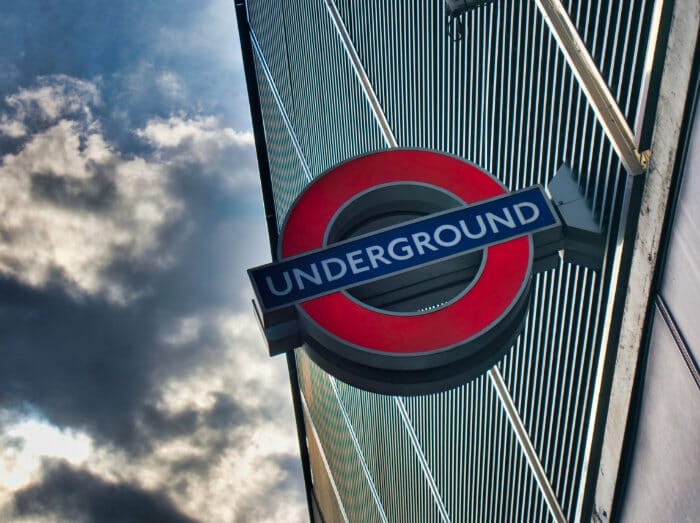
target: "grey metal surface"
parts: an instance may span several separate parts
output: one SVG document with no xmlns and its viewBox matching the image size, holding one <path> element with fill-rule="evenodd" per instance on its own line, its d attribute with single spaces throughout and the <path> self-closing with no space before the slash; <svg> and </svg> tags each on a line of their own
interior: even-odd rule
<svg viewBox="0 0 700 523">
<path fill-rule="evenodd" d="M 649 301 L 653 299 L 656 268 L 664 222 L 666 217 L 674 172 L 681 153 L 679 146 L 688 99 L 696 94 L 698 90 L 690 84 L 694 56 L 700 32 L 700 4 L 695 0 L 674 0 L 666 52 L 655 119 L 650 166 L 644 178 L 644 186 L 635 238 L 626 240 L 633 248 L 629 284 L 626 290 L 623 315 L 617 329 L 619 336 L 611 388 L 603 395 L 607 397 L 607 413 L 604 424 L 600 463 L 597 472 L 594 506 L 595 516 L 604 521 L 609 517 L 616 491 L 620 460 L 639 355 L 642 345 L 643 326 L 647 320 Z"/>
<path fill-rule="evenodd" d="M 627 492 L 620 519 L 622 523 L 658 522 L 691 523 L 697 522 L 700 512 L 700 497 L 697 492 L 700 481 L 700 453 L 697 446 L 700 441 L 700 390 L 693 379 L 663 318 L 657 310 L 654 316 L 654 324 L 647 365 L 639 424 Z"/>
<path fill-rule="evenodd" d="M 548 184 L 548 191 L 556 208 L 562 219 L 564 231 L 564 261 L 586 266 L 592 269 L 600 269 L 604 257 L 605 237 L 590 208 L 578 188 L 574 174 L 567 166 L 562 166 Z"/>
<path fill-rule="evenodd" d="M 303 416 L 307 437 L 307 445 L 309 450 L 314 486 L 314 498 L 321 507 L 317 507 L 325 516 L 318 517 L 318 521 L 330 520 L 336 522 L 349 521 L 343 505 L 334 479 L 323 448 L 319 441 L 319 437 L 302 396 Z"/>
<path fill-rule="evenodd" d="M 550 512 L 557 523 L 564 523 L 566 519 L 559 502 L 548 478 L 542 467 L 540 460 L 533 447 L 516 409 L 509 394 L 502 377 L 498 369 L 494 368 L 489 371 L 488 375 L 498 394 L 501 402 L 504 407 L 513 430 L 519 435 L 519 440 L 522 448 L 528 459 L 530 467 L 534 474 L 540 489 L 548 505 Z"/>
<path fill-rule="evenodd" d="M 286 125 L 284 115 L 280 113 L 272 87 L 266 79 L 265 71 L 261 63 L 261 58 L 258 54 L 254 54 L 256 71 L 258 79 L 265 134 L 268 147 L 268 153 L 272 183 L 273 194 L 275 198 L 275 209 L 277 216 L 277 223 L 282 223 L 285 216 L 295 197 L 308 181 L 304 166 L 300 161 L 295 147 Z"/>
<path fill-rule="evenodd" d="M 700 207 L 698 203 L 700 199 L 700 111 L 696 110 L 688 153 L 685 163 L 667 256 L 665 270 L 661 285 L 661 293 L 681 331 L 696 362 L 700 362 L 700 290 Z"/>
</svg>

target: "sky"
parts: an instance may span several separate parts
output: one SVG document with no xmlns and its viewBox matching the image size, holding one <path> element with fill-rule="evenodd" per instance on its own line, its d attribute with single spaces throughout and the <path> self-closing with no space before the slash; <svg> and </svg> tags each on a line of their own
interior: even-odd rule
<svg viewBox="0 0 700 523">
<path fill-rule="evenodd" d="M 3 0 L 0 21 L 0 399 L 0 521 L 24 523 L 199 522 L 305 522 L 307 518 L 285 359 L 267 357 L 252 311 L 245 269 L 270 261 L 233 4 L 232 0 L 123 0 L 119 2 L 96 0 Z"/>
</svg>

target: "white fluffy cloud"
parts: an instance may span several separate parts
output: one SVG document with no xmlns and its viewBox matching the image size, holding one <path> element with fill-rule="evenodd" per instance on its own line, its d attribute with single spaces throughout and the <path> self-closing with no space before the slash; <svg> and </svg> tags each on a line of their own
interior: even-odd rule
<svg viewBox="0 0 700 523">
<path fill-rule="evenodd" d="M 256 186 L 252 133 L 236 131 L 210 116 L 190 118 L 182 116 L 149 120 L 143 129 L 134 130 L 135 134 L 153 147 L 153 153 L 144 157 L 123 155 L 107 142 L 91 110 L 100 100 L 98 85 L 94 83 L 59 76 L 42 78 L 35 89 L 22 89 L 5 99 L 11 111 L 0 116 L 0 132 L 15 138 L 23 138 L 23 146 L 18 152 L 4 156 L 0 164 L 0 272 L 35 288 L 58 282 L 74 295 L 100 295 L 115 303 L 125 303 L 139 294 L 127 284 L 106 274 L 114 261 L 152 269 L 168 265 L 170 252 L 160 242 L 162 231 L 181 216 L 184 204 L 171 190 L 173 172 L 184 169 L 194 175 L 213 174 L 223 177 L 225 185 L 235 191 Z M 43 129 L 30 134 L 30 123 Z M 231 165 L 235 158 L 246 158 L 238 165 Z"/>
<path fill-rule="evenodd" d="M 95 123 L 89 131 L 73 120 L 62 119 L 46 130 L 32 136 L 18 153 L 5 155 L 0 166 L 0 272 L 33 287 L 42 287 L 53 280 L 62 281 L 73 294 L 102 295 L 114 302 L 128 301 L 134 291 L 126 288 L 122 282 L 112 280 L 104 273 L 115 259 L 156 266 L 167 262 L 159 248 L 159 232 L 180 214 L 183 205 L 169 192 L 167 171 L 160 164 L 136 157 L 128 159 L 123 157 L 106 143 Z"/>
<path fill-rule="evenodd" d="M 180 116 L 172 116 L 166 119 L 150 119 L 144 128 L 136 131 L 137 135 L 156 149 L 160 158 L 168 165 L 179 166 L 199 165 L 203 167 L 202 173 L 224 176 L 227 185 L 232 191 L 257 187 L 258 181 L 254 157 L 254 140 L 252 132 L 241 132 L 229 127 L 224 126 L 218 118 L 210 116 L 187 118 Z"/>
<path fill-rule="evenodd" d="M 9 113 L 0 115 L 0 134 L 4 134 L 12 138 L 24 137 L 32 131 L 27 124 L 32 121 L 36 124 L 54 122 L 59 118 L 68 114 L 76 116 L 87 121 L 92 121 L 91 108 L 101 103 L 97 84 L 63 75 L 38 77 L 36 87 L 29 89 L 22 88 L 16 93 L 6 97 L 5 102 L 10 109 Z"/>
<path fill-rule="evenodd" d="M 290 522 L 305 521 L 306 509 L 298 485 L 280 493 L 281 485 L 291 480 L 289 471 L 281 467 L 275 458 L 288 455 L 296 463 L 297 446 L 296 433 L 280 428 L 293 425 L 293 415 L 287 387 L 279 385 L 288 381 L 284 359 L 271 360 L 266 357 L 259 331 L 251 314 L 228 314 L 221 312 L 184 318 L 177 329 L 183 343 L 189 343 L 197 330 L 205 325 L 218 331 L 223 346 L 216 357 L 181 377 L 163 377 L 157 400 L 159 410 L 173 415 L 193 407 L 200 411 L 210 410 L 220 395 L 228 395 L 241 410 L 239 415 L 245 418 L 245 424 L 232 429 L 231 442 L 213 459 L 205 453 L 215 445 L 211 440 L 221 433 L 201 425 L 197 431 L 159 446 L 156 452 L 148 457 L 149 466 L 139 468 L 139 482 L 153 489 L 163 488 L 168 477 L 167 468 L 177 460 L 202 458 L 211 464 L 206 476 L 191 478 L 183 484 L 183 495 L 176 499 L 178 506 L 188 514 L 197 515 L 204 521 L 234 521 L 236 514 L 248 514 L 251 521 L 270 522 L 285 521 Z M 288 499 L 261 501 L 273 492 L 284 494 Z"/>
<path fill-rule="evenodd" d="M 217 118 L 210 116 L 190 119 L 184 119 L 180 117 L 171 117 L 167 120 L 157 119 L 150 120 L 144 129 L 137 131 L 137 135 L 146 139 L 154 146 L 165 148 L 175 148 L 186 144 L 196 148 L 204 148 L 210 150 L 220 150 L 233 146 L 250 146 L 254 144 L 252 132 L 239 132 L 231 128 L 223 128 Z"/>
</svg>

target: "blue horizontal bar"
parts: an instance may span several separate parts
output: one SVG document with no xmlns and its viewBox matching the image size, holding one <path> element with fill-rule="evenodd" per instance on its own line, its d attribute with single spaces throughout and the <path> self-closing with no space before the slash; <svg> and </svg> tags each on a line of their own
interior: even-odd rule
<svg viewBox="0 0 700 523">
<path fill-rule="evenodd" d="M 527 189 L 475 204 L 430 215 L 270 264 L 251 269 L 248 272 L 263 311 L 270 311 L 332 292 L 365 283 L 459 255 L 478 250 L 522 236 L 560 225 L 541 187 L 535 186 Z"/>
</svg>

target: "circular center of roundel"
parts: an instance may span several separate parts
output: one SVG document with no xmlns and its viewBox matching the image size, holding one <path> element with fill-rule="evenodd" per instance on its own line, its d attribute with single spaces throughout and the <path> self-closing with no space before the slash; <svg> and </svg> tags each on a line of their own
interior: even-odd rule
<svg viewBox="0 0 700 523">
<path fill-rule="evenodd" d="M 494 328 L 506 320 L 518 323 L 524 314 L 526 297 L 529 288 L 533 249 L 531 239 L 525 236 L 486 248 L 480 255 L 484 260 L 468 260 L 470 267 L 477 266 L 478 271 L 465 292 L 466 279 L 455 283 L 456 293 L 438 296 L 438 301 L 448 303 L 433 309 L 419 306 L 397 311 L 375 306 L 368 294 L 383 295 L 373 282 L 353 291 L 338 291 L 297 304 L 303 330 L 318 344 L 356 362 L 390 368 L 412 368 L 405 358 L 418 362 L 422 357 L 442 353 L 442 364 L 450 363 L 450 354 L 459 349 L 460 357 L 482 349 L 493 335 Z M 429 151 L 395 149 L 362 156 L 333 168 L 315 180 L 295 204 L 285 224 L 280 249 L 280 258 L 286 258 L 321 248 L 326 244 L 386 225 L 382 221 L 405 220 L 458 204 L 470 204 L 500 196 L 508 192 L 497 180 L 474 166 L 454 157 Z M 363 209 L 369 219 L 362 221 Z M 445 276 L 437 270 L 436 277 Z"/>
<path fill-rule="evenodd" d="M 351 288 L 344 291 L 347 295 L 368 307 L 393 314 L 417 314 L 426 313 L 447 305 L 466 291 L 485 260 L 481 252 L 473 252 L 433 263 L 376 281 Z M 463 206 L 464 202 L 448 192 L 431 185 L 406 182 L 385 184 L 361 193 L 341 208 L 332 219 L 326 231 L 324 245 L 328 245 L 395 225 L 427 215 Z M 404 246 L 403 255 L 411 255 L 437 249 L 433 239 L 423 238 L 425 243 Z"/>
</svg>

